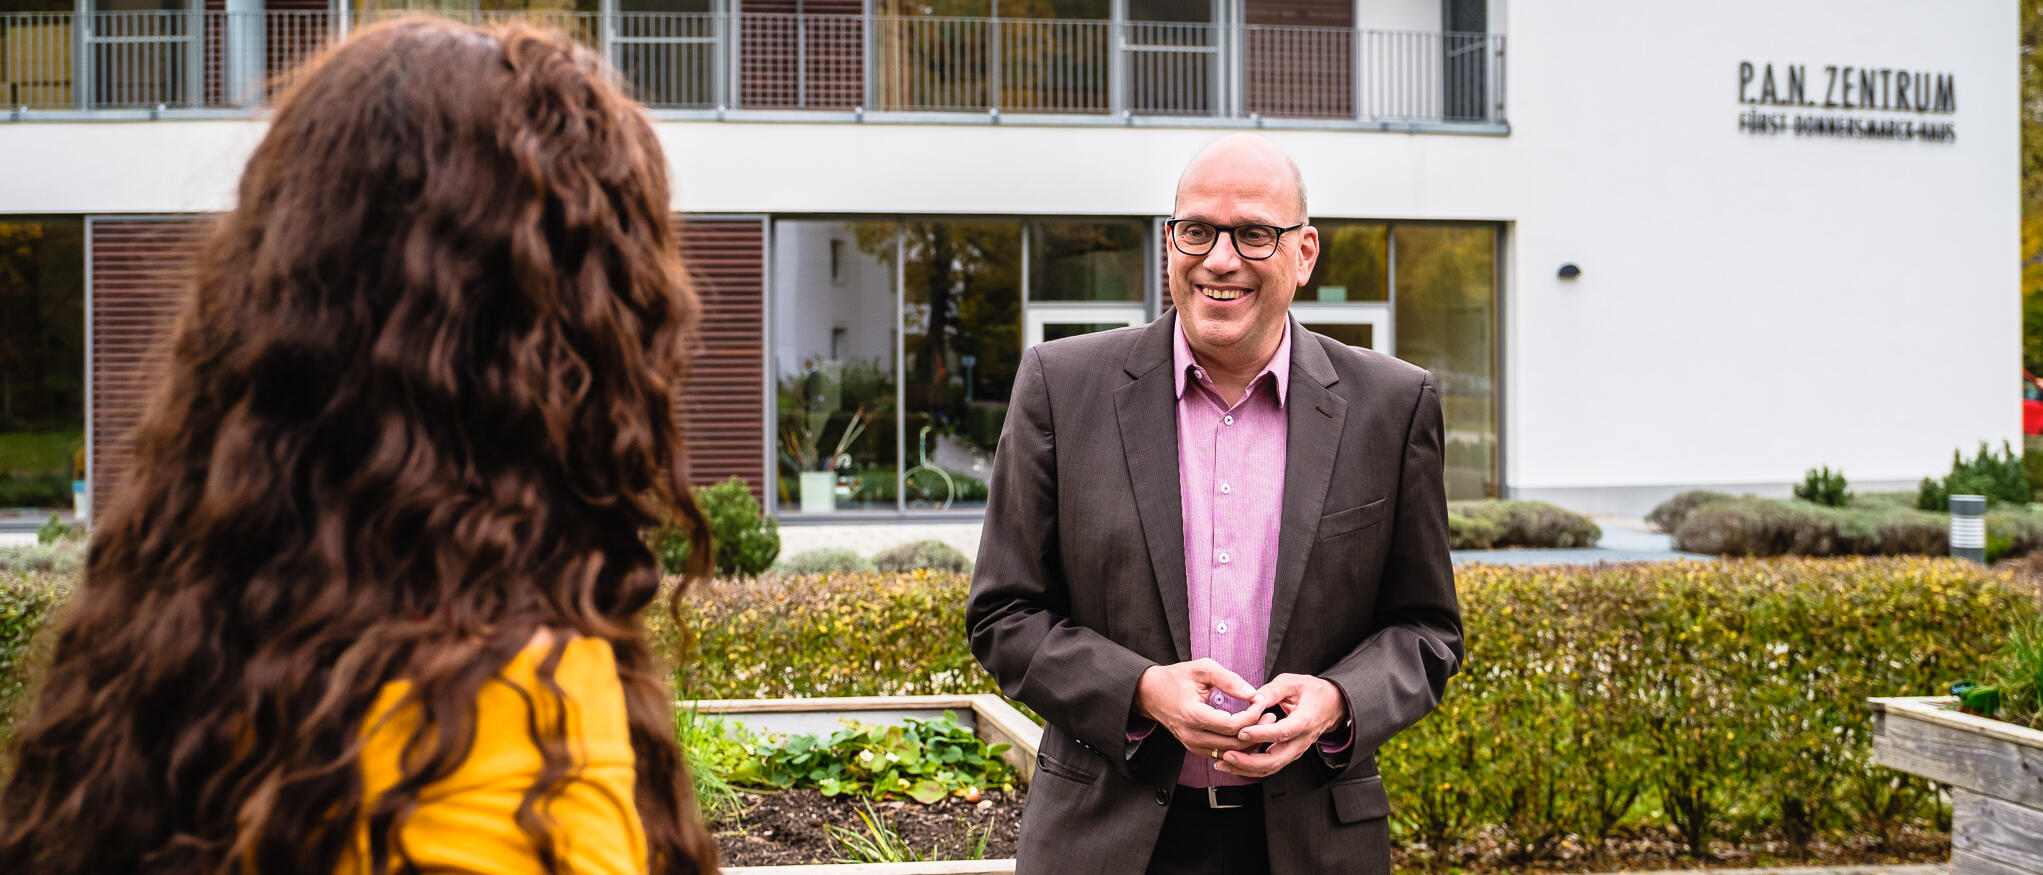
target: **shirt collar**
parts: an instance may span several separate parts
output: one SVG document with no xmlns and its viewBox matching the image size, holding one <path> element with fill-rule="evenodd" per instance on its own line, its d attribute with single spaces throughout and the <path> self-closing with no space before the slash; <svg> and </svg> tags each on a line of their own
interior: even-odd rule
<svg viewBox="0 0 2043 875">
<path fill-rule="evenodd" d="M 1291 320 L 1287 317 L 1284 321 L 1279 345 L 1264 368 L 1248 385 L 1252 386 L 1267 374 L 1275 381 L 1276 397 L 1279 408 L 1284 405 L 1288 392 L 1289 365 L 1291 356 L 1292 336 L 1289 327 Z M 1198 364 L 1185 337 L 1179 316 L 1174 313 L 1172 330 L 1176 396 L 1181 399 L 1186 388 L 1188 372 Z"/>
</svg>

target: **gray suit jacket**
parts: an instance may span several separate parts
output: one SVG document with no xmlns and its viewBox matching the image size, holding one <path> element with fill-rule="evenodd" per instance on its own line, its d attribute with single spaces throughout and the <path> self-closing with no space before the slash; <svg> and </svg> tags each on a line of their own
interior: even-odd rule
<svg viewBox="0 0 2043 875">
<path fill-rule="evenodd" d="M 1127 738 L 1138 679 L 1147 667 L 1191 659 L 1172 363 L 1173 317 L 1168 313 L 1150 325 L 1043 343 L 1024 354 L 995 461 L 983 538 L 966 615 L 972 648 L 1006 694 L 1029 705 L 1048 721 L 1021 831 L 1018 873 L 1141 873 L 1156 841 L 1186 751 L 1165 731 L 1132 747 Z M 1342 688 L 1354 714 L 1354 748 L 1341 766 L 1309 753 L 1263 783 L 1273 872 L 1389 873 L 1388 802 L 1373 754 L 1388 739 L 1432 710 L 1463 657 L 1460 620 L 1448 552 L 1440 405 L 1429 372 L 1306 331 L 1294 321 L 1287 402 L 1288 455 L 1266 673 L 1318 674 Z"/>
</svg>

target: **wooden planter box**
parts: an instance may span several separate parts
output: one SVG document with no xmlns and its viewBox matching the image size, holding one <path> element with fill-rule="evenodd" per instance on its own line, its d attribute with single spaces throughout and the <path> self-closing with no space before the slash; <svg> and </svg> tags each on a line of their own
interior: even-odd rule
<svg viewBox="0 0 2043 875">
<path fill-rule="evenodd" d="M 896 724 L 907 718 L 930 719 L 952 711 L 960 723 L 990 744 L 1010 744 L 1003 758 L 1016 769 L 1024 786 L 1032 781 L 1042 734 L 1041 728 L 998 696 L 986 695 L 707 700 L 677 703 L 681 709 L 693 708 L 702 714 L 723 716 L 755 731 L 826 734 L 842 728 L 841 719 L 848 718 L 871 724 Z M 1014 872 L 1014 859 L 886 864 L 833 864 L 729 868 L 722 870 L 733 875 L 1007 875 Z"/>
<path fill-rule="evenodd" d="M 1868 701 L 1875 713 L 1873 763 L 1947 784 L 1953 796 L 1952 872 L 1997 875 L 2043 875 L 2043 732 L 1947 709 L 1953 698 L 1875 698 Z"/>
</svg>

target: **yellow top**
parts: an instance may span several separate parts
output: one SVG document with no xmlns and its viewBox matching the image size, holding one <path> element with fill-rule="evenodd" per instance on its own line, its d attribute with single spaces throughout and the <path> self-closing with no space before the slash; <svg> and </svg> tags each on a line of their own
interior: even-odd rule
<svg viewBox="0 0 2043 875">
<path fill-rule="evenodd" d="M 518 653 L 478 694 L 476 741 L 467 759 L 450 776 L 423 789 L 414 812 L 397 826 L 412 861 L 428 872 L 542 873 L 534 844 L 515 821 L 517 806 L 542 769 L 542 758 L 528 731 L 535 716 L 525 697 L 544 704 L 536 718 L 549 719 L 552 698 L 537 680 L 536 670 L 550 644 L 539 640 Z M 565 697 L 565 741 L 573 761 L 558 793 L 540 811 L 551 820 L 553 846 L 564 871 L 579 873 L 645 873 L 646 839 L 634 799 L 635 769 L 622 690 L 610 646 L 600 639 L 576 638 L 567 644 L 554 676 Z M 364 778 L 365 810 L 398 780 L 400 751 L 418 721 L 416 705 L 392 713 L 411 684 L 401 680 L 385 685 L 363 725 L 367 741 L 360 758 Z M 344 855 L 338 873 L 367 871 L 369 829 L 364 821 L 357 831 L 352 855 Z"/>
</svg>

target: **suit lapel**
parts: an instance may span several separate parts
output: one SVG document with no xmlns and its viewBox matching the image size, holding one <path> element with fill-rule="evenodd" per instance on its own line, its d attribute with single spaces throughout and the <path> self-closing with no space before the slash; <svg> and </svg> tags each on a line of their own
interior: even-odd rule
<svg viewBox="0 0 2043 875">
<path fill-rule="evenodd" d="M 1167 312 L 1148 327 L 1129 354 L 1123 368 L 1132 379 L 1114 392 L 1121 442 L 1157 587 L 1180 662 L 1190 660 L 1189 605 L 1184 558 L 1182 503 L 1179 475 L 1175 380 L 1171 365 L 1175 314 Z"/>
<path fill-rule="evenodd" d="M 1339 381 L 1323 347 L 1294 320 L 1291 324 L 1292 340 L 1291 374 L 1286 398 L 1287 444 L 1282 517 L 1266 652 L 1265 678 L 1273 676 L 1282 643 L 1298 599 L 1309 554 L 1317 535 L 1318 523 L 1323 512 L 1346 415 L 1347 400 L 1329 388 Z"/>
</svg>

